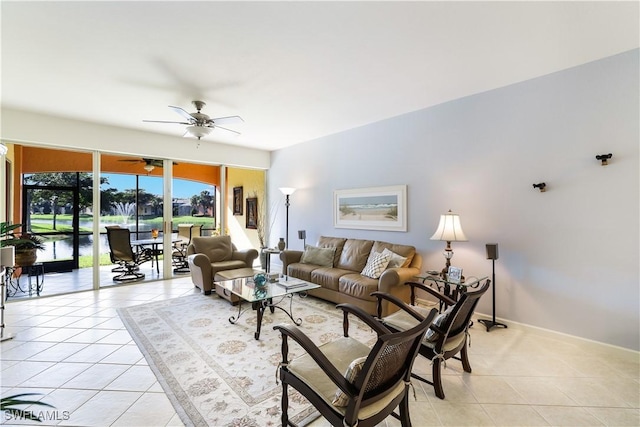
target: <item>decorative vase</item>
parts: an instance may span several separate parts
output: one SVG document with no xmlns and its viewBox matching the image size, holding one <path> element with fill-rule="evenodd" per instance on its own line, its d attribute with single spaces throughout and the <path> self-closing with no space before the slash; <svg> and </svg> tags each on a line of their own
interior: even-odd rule
<svg viewBox="0 0 640 427">
<path fill-rule="evenodd" d="M 267 248 L 262 247 L 260 251 L 259 257 L 261 265 L 262 270 L 266 270 L 266 260 L 267 254 L 266 256 L 265 249 Z"/>
<path fill-rule="evenodd" d="M 286 242 L 285 242 L 284 238 L 280 238 L 278 243 L 277 246 L 280 251 L 284 250 L 286 246 Z"/>
<path fill-rule="evenodd" d="M 254 275 L 253 280 L 255 285 L 255 289 L 260 290 L 265 289 L 267 285 L 267 276 L 263 273 L 259 273 Z"/>
</svg>

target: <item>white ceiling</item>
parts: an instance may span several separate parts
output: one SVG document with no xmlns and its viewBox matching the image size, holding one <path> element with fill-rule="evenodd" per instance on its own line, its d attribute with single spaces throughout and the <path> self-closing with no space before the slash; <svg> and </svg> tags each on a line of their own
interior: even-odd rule
<svg viewBox="0 0 640 427">
<path fill-rule="evenodd" d="M 240 115 L 246 122 L 233 128 L 243 133 L 238 138 L 216 129 L 206 140 L 272 150 L 571 67 L 639 47 L 638 2 L 308 2 L 150 2 L 19 2 L 1 1 L 2 34 L 2 107 L 36 112 L 173 135 L 183 135 L 183 125 L 142 123 L 143 119 L 181 121 L 181 117 L 166 107 L 173 104 L 195 112 L 190 101 L 200 99 L 208 103 L 203 111 L 213 117 Z"/>
</svg>

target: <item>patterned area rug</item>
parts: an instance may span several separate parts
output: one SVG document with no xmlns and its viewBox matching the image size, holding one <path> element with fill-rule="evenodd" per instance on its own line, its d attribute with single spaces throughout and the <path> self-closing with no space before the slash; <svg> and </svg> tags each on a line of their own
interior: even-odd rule
<svg viewBox="0 0 640 427">
<path fill-rule="evenodd" d="M 256 314 L 247 303 L 248 310 L 241 315 L 236 324 L 231 324 L 228 319 L 238 315 L 238 309 L 219 297 L 199 294 L 119 309 L 119 314 L 185 424 L 197 426 L 268 426 L 280 424 L 280 408 L 281 386 L 276 380 L 277 365 L 281 360 L 280 346 L 281 342 L 280 333 L 272 329 L 274 324 L 293 323 L 286 314 L 279 310 L 272 314 L 267 310 L 264 315 L 260 340 L 255 340 Z M 293 303 L 293 317 L 302 319 L 301 329 L 317 344 L 329 341 L 342 335 L 342 311 L 335 308 L 334 304 L 310 297 L 303 298 L 296 294 Z M 307 423 L 318 414 L 304 398 L 290 389 L 289 398 L 289 417 L 295 423 Z M 351 316 L 350 336 L 373 346 L 375 336 L 368 327 Z M 295 356 L 302 354 L 301 348 L 290 339 L 290 355 Z M 283 307 L 289 308 L 289 302 L 283 301 Z"/>
</svg>

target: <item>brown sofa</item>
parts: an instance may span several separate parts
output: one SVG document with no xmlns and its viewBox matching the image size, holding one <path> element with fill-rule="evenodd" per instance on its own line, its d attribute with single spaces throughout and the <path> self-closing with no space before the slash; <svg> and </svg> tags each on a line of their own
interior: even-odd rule
<svg viewBox="0 0 640 427">
<path fill-rule="evenodd" d="M 203 290 L 205 295 L 210 295 L 213 287 L 213 280 L 217 272 L 238 269 L 251 268 L 255 259 L 258 257 L 258 251 L 254 249 L 238 250 L 232 242 L 230 236 L 197 237 L 192 238 L 190 243 L 187 248 L 187 259 L 193 283 L 197 287 Z"/>
<path fill-rule="evenodd" d="M 410 289 L 403 284 L 420 273 L 422 259 L 413 246 L 392 244 L 387 242 L 321 236 L 316 248 L 335 248 L 332 259 L 322 265 L 309 263 L 309 247 L 304 252 L 291 250 L 281 251 L 280 258 L 283 263 L 283 272 L 289 276 L 312 282 L 322 287 L 309 291 L 311 295 L 336 303 L 353 303 L 375 316 L 377 308 L 377 299 L 369 295 L 375 291 L 388 292 L 406 302 L 410 302 Z M 399 258 L 395 262 L 402 262 L 401 266 L 388 268 L 376 279 L 361 274 L 376 253 L 381 253 L 386 249 L 407 259 L 403 260 Z M 398 309 L 392 304 L 383 303 L 383 317 Z M 322 262 L 327 261 L 315 259 L 310 261 Z"/>
</svg>

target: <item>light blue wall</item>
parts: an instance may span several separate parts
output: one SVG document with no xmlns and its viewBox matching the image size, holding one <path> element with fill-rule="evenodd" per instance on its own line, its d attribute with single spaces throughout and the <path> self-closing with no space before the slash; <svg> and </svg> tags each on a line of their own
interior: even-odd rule
<svg viewBox="0 0 640 427">
<path fill-rule="evenodd" d="M 426 259 L 422 270 L 442 268 L 444 242 L 430 241 L 440 215 L 450 209 L 459 214 L 469 242 L 452 244 L 455 252 L 453 265 L 460 266 L 468 276 L 491 275 L 491 262 L 485 259 L 485 243 L 498 242 L 500 257 L 496 264 L 497 317 L 636 350 L 640 349 L 639 336 L 639 233 L 639 50 L 635 50 L 557 73 L 439 105 L 274 152 L 268 178 L 270 199 L 285 202 L 277 187 L 292 186 L 299 189 L 291 198 L 289 237 L 291 248 L 302 248 L 296 230 L 307 229 L 307 243 L 314 243 L 320 235 L 345 236 L 413 244 Z M 408 185 L 408 233 L 337 229 L 332 226 L 333 190 L 390 185 Z M 284 234 L 284 207 L 279 208 L 271 243 Z M 613 152 L 612 164 L 603 168 L 594 155 Z M 478 312 L 491 314 L 491 297 L 481 301 Z M 546 181 L 548 190 L 544 193 L 534 190 L 531 184 Z"/>
</svg>

